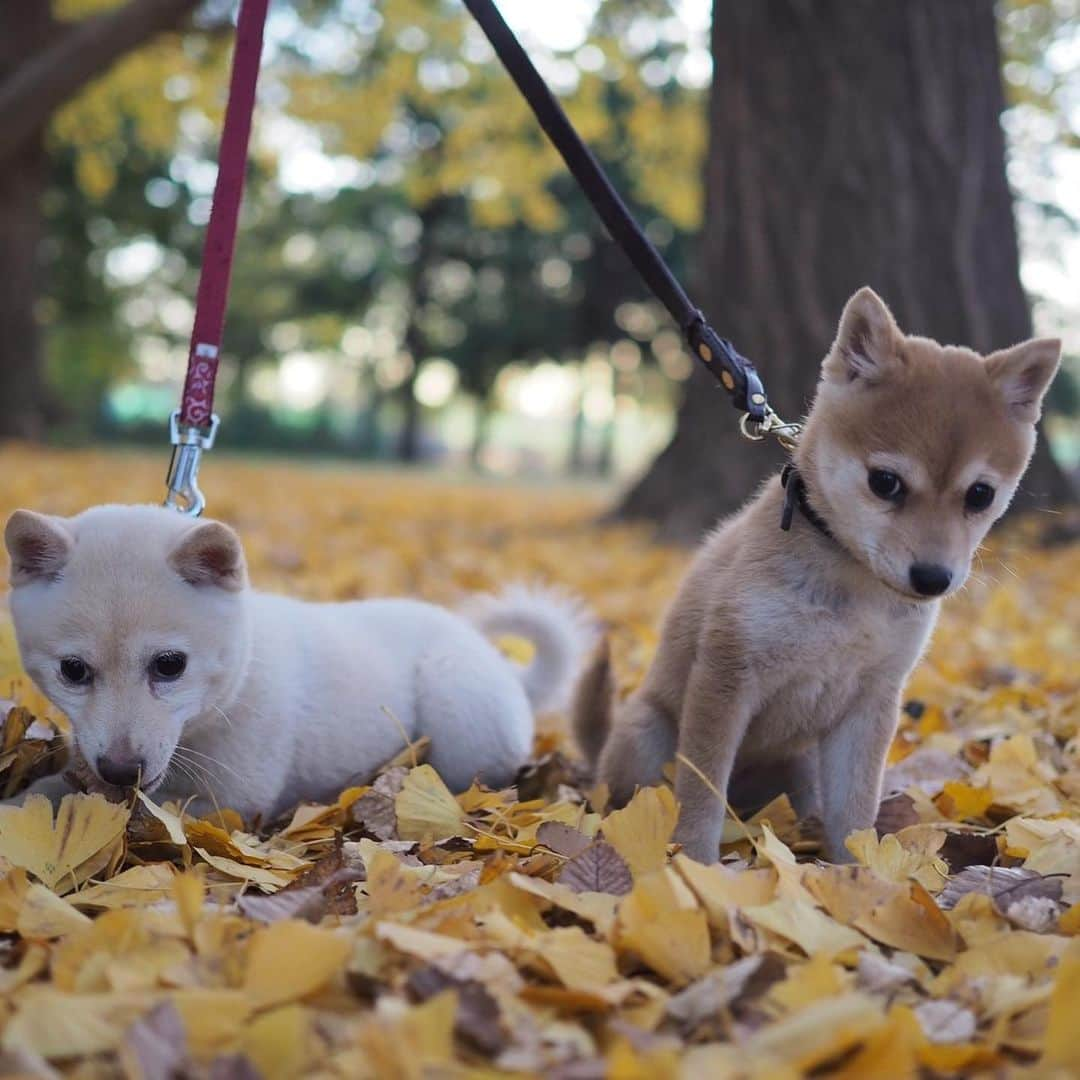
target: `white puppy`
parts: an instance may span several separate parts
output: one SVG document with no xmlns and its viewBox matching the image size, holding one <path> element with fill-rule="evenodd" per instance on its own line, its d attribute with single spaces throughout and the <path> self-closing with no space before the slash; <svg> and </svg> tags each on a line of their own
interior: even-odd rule
<svg viewBox="0 0 1080 1080">
<path fill-rule="evenodd" d="M 5 537 L 11 561 L 11 607 L 23 665 L 46 696 L 70 717 L 78 754 L 106 784 L 158 792 L 157 798 L 198 799 L 197 809 L 229 805 L 243 815 L 272 817 L 304 799 L 327 800 L 349 784 L 365 781 L 408 740 L 431 737 L 431 762 L 454 791 L 466 788 L 475 777 L 496 788 L 509 783 L 531 749 L 534 710 L 563 702 L 590 643 L 591 627 L 578 608 L 556 595 L 519 588 L 474 602 L 467 617 L 405 598 L 316 605 L 250 590 L 241 541 L 229 527 L 155 506 L 99 506 L 68 520 L 17 510 L 8 521 Z M 525 669 L 514 666 L 482 635 L 515 632 L 534 641 L 535 658 Z M 61 777 L 48 777 L 33 788 L 56 798 L 68 789 Z"/>
</svg>

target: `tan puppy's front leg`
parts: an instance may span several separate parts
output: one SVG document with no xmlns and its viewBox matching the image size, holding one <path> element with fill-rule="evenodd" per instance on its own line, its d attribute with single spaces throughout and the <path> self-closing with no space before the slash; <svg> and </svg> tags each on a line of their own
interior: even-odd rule
<svg viewBox="0 0 1080 1080">
<path fill-rule="evenodd" d="M 718 859 L 725 814 L 725 801 L 736 754 L 750 718 L 750 710 L 740 699 L 731 679 L 699 660 L 691 670 L 680 727 L 674 791 L 681 807 L 675 837 L 690 857 L 702 863 L 712 863 Z M 697 770 L 689 767 L 683 759 L 689 760 Z"/>
<path fill-rule="evenodd" d="M 852 858 L 845 846 L 844 840 L 853 831 L 873 826 L 879 809 L 883 775 L 888 750 L 896 729 L 899 705 L 898 692 L 884 698 L 879 695 L 869 696 L 856 703 L 845 719 L 823 737 L 819 747 L 821 795 L 826 857 L 835 862 L 850 862 Z"/>
</svg>

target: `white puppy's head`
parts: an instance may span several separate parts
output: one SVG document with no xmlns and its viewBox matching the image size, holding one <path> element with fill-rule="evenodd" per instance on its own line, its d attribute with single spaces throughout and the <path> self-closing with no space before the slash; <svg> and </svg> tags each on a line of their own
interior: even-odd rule
<svg viewBox="0 0 1080 1080">
<path fill-rule="evenodd" d="M 247 573 L 240 540 L 230 528 L 216 521 L 197 521 L 157 506 L 99 506 L 70 519 L 17 510 L 6 523 L 5 540 L 11 563 L 11 608 L 23 665 L 45 695 L 69 716 L 78 746 L 87 763 L 105 783 L 151 790 L 163 781 L 188 722 L 232 698 L 246 665 L 248 642 L 246 607 Z"/>
</svg>

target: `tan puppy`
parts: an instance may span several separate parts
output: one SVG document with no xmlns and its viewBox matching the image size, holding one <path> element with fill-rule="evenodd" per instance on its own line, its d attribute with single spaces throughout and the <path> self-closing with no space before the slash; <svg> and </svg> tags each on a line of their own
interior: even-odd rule
<svg viewBox="0 0 1080 1080">
<path fill-rule="evenodd" d="M 681 808 L 677 838 L 698 861 L 717 859 L 725 808 L 709 785 L 738 803 L 740 787 L 760 800 L 786 787 L 800 812 L 821 814 L 829 857 L 844 860 L 846 835 L 876 820 L 885 755 L 895 731 L 902 687 L 928 641 L 942 597 L 963 586 L 975 550 L 1008 504 L 1033 452 L 1041 400 L 1059 364 L 1060 341 L 1034 340 L 987 356 L 902 334 L 880 297 L 865 287 L 845 307 L 836 340 L 823 363 L 819 388 L 785 486 L 774 476 L 751 503 L 707 538 L 666 616 L 659 650 L 642 686 L 626 702 L 612 728 L 611 675 L 602 656 L 580 683 L 575 711 L 577 738 L 620 804 L 639 786 L 660 783 L 663 765 L 677 757 L 675 788 Z M 793 516 L 789 532 L 779 528 L 787 496 Z"/>
</svg>

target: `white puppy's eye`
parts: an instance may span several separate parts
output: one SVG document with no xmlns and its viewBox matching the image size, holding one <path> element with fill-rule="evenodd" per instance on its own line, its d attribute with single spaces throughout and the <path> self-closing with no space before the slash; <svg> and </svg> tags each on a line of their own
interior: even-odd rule
<svg viewBox="0 0 1080 1080">
<path fill-rule="evenodd" d="M 170 650 L 155 654 L 149 666 L 149 673 L 152 678 L 159 681 L 174 681 L 182 675 L 186 668 L 187 657 L 183 652 Z"/>
<path fill-rule="evenodd" d="M 60 662 L 60 673 L 63 680 L 70 685 L 79 686 L 90 685 L 93 681 L 93 669 L 79 657 L 64 657 Z"/>
</svg>

